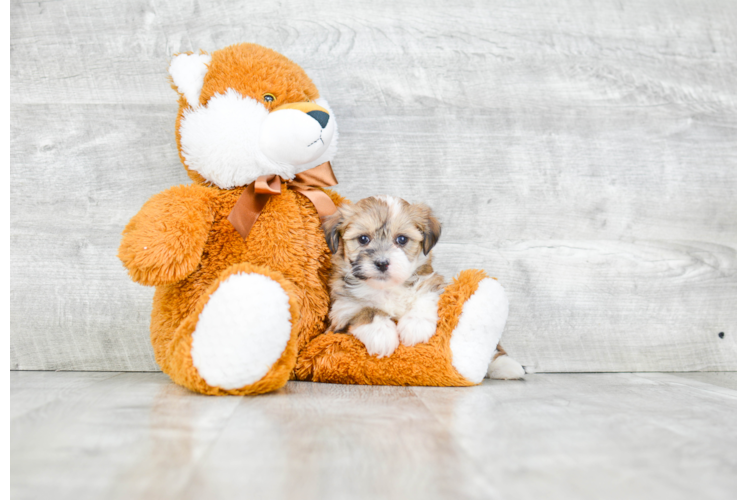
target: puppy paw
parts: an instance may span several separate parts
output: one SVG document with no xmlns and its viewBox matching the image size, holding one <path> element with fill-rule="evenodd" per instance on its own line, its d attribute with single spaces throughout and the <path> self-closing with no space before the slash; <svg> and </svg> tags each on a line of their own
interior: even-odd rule
<svg viewBox="0 0 748 500">
<path fill-rule="evenodd" d="M 363 343 L 370 355 L 380 357 L 390 356 L 395 351 L 399 344 L 398 334 L 395 323 L 390 319 L 383 316 L 376 316 L 371 323 L 357 326 L 351 329 L 351 333 Z"/>
<path fill-rule="evenodd" d="M 436 318 L 429 318 L 417 315 L 406 314 L 399 321 L 397 325 L 397 330 L 401 343 L 406 346 L 413 346 L 419 343 L 425 343 L 433 336 L 436 331 Z"/>
</svg>

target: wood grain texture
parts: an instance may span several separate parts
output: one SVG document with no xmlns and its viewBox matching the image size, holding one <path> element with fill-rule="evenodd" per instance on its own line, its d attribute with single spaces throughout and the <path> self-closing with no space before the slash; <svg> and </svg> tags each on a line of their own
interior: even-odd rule
<svg viewBox="0 0 748 500">
<path fill-rule="evenodd" d="M 270 2 L 155 2 L 102 0 L 94 2 L 11 3 L 11 367 L 24 369 L 156 370 L 148 339 L 151 290 L 132 284 L 115 256 L 121 230 L 148 197 L 172 185 L 188 182 L 176 155 L 172 129 L 177 107 L 165 73 L 171 53 L 249 41 L 273 47 L 305 67 L 332 105 L 340 125 L 340 152 L 334 164 L 342 195 L 355 199 L 384 192 L 433 205 L 444 224 L 443 239 L 435 249 L 438 269 L 449 275 L 467 267 L 483 267 L 502 281 L 511 297 L 511 312 L 503 343 L 519 361 L 539 371 L 736 370 L 736 19 L 734 2 L 695 0 L 596 2 L 476 2 L 465 5 L 344 1 L 274 3 Z"/>
<path fill-rule="evenodd" d="M 11 498 L 202 499 L 206 498 L 405 499 L 573 498 L 578 499 L 724 499 L 736 497 L 737 391 L 671 374 L 529 374 L 525 381 L 489 381 L 472 388 L 419 388 L 352 386 L 293 382 L 279 392 L 255 398 L 214 398 L 189 393 L 159 373 L 120 373 L 104 378 L 95 373 L 12 372 L 11 377 Z M 30 409 L 27 401 L 49 401 Z M 720 377 L 735 380 L 735 372 Z"/>
<path fill-rule="evenodd" d="M 738 344 L 737 348 L 738 352 L 738 370 L 744 371 L 748 371 L 748 309 L 745 304 L 748 304 L 748 266 L 738 268 L 738 303 L 741 307 L 738 308 Z M 737 248 L 743 248 L 742 252 L 747 253 L 748 246 L 744 245 L 740 241 Z M 746 259 L 740 259 L 740 254 L 738 254 L 738 261 Z"/>
<path fill-rule="evenodd" d="M 157 168 L 160 163 L 173 164 L 173 117 L 166 109 L 160 114 L 142 105 L 140 115 L 131 107 L 105 105 L 33 105 L 22 111 L 14 106 L 12 130 L 13 168 L 11 174 L 11 220 L 11 293 L 13 304 L 11 318 L 11 367 L 21 369 L 39 367 L 55 369 L 157 370 L 150 343 L 148 327 L 153 289 L 140 286 L 130 281 L 124 268 L 116 256 L 122 230 L 129 219 L 152 194 L 182 181 L 185 174 Z M 147 116 L 150 121 L 160 123 L 158 133 L 136 123 Z M 38 127 L 40 117 L 46 117 L 46 126 Z M 142 179 L 143 184 L 133 182 L 133 178 Z"/>
<path fill-rule="evenodd" d="M 54 404 L 59 401 L 69 399 L 99 382 L 120 375 L 116 372 L 35 372 L 31 376 L 21 375 L 11 372 L 11 379 L 10 396 L 12 403 L 10 418 L 14 419 L 48 405 Z"/>
<path fill-rule="evenodd" d="M 731 479 L 736 435 L 732 433 L 738 418 L 731 410 L 736 403 L 736 392 L 702 383 L 681 384 L 679 378 L 668 374 L 629 374 L 587 375 L 570 375 L 532 377 L 527 385 L 492 382 L 483 390 L 460 392 L 440 388 L 430 391 L 418 387 L 413 390 L 432 412 L 454 431 L 451 437 L 465 449 L 479 471 L 488 476 L 495 489 L 510 498 L 602 498 L 617 499 L 648 498 L 735 498 L 737 484 Z M 699 399 L 698 408 L 691 405 L 691 398 Z M 722 450 L 714 446 L 718 441 L 726 446 Z M 534 394 L 532 400 L 527 399 L 529 390 Z"/>
<path fill-rule="evenodd" d="M 488 247 L 473 245 L 443 244 L 435 264 L 438 270 L 444 263 L 448 269 L 466 266 L 484 268 L 503 283 L 509 295 L 510 312 L 502 343 L 506 350 L 531 369 L 544 372 L 589 371 L 652 371 L 652 365 L 659 371 L 733 370 L 737 355 L 736 252 L 731 248 L 712 244 L 641 241 L 634 243 L 603 241 L 555 241 L 526 242 Z"/>
<path fill-rule="evenodd" d="M 201 398 L 174 384 L 164 374 L 110 373 L 108 378 L 93 382 L 98 373 L 85 374 L 93 380 L 88 386 L 59 395 L 59 389 L 70 386 L 70 375 L 51 372 L 11 372 L 14 410 L 17 400 L 47 399 L 51 402 L 26 412 L 14 420 L 11 432 L 16 443 L 12 475 L 16 486 L 13 498 L 125 498 L 119 494 L 125 484 L 131 498 L 173 498 L 174 489 L 178 491 L 191 474 L 191 467 L 224 427 L 225 423 L 240 402 L 240 398 Z"/>
</svg>

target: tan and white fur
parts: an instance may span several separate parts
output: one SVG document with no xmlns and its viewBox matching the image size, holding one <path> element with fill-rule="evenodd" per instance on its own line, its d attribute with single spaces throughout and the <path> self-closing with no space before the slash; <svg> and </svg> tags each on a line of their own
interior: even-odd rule
<svg viewBox="0 0 748 500">
<path fill-rule="evenodd" d="M 428 206 L 421 204 L 410 204 L 404 200 L 388 196 L 377 196 L 364 199 L 355 204 L 341 206 L 337 213 L 327 219 L 323 226 L 327 240 L 333 254 L 333 270 L 330 282 L 332 304 L 330 316 L 332 331 L 350 333 L 363 342 L 369 354 L 381 357 L 391 355 L 400 344 L 411 346 L 427 341 L 435 334 L 438 317 L 438 299 L 443 287 L 443 277 L 433 271 L 430 252 L 440 237 L 440 224 Z"/>
</svg>

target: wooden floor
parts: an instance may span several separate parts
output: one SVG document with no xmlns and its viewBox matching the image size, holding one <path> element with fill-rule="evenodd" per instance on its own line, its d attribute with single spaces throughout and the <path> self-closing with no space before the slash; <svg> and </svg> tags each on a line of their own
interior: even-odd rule
<svg viewBox="0 0 748 500">
<path fill-rule="evenodd" d="M 295 382 L 278 392 L 260 397 L 207 397 L 186 392 L 160 373 L 70 372 L 11 372 L 11 497 L 15 499 L 209 499 L 366 499 L 373 498 L 438 499 L 442 498 L 577 499 L 734 499 L 736 495 L 736 373 L 674 374 L 537 374 L 515 382 L 487 381 L 475 388 L 415 388 L 348 386 Z"/>
</svg>

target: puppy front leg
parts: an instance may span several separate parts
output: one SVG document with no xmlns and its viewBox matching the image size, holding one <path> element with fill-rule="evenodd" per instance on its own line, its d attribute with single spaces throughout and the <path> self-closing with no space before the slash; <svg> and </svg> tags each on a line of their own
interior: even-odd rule
<svg viewBox="0 0 748 500">
<path fill-rule="evenodd" d="M 399 344 L 399 339 L 395 324 L 386 313 L 374 308 L 364 308 L 349 321 L 350 333 L 362 342 L 370 355 L 380 357 L 386 357 L 391 355 L 395 351 Z"/>
<path fill-rule="evenodd" d="M 436 327 L 438 318 L 438 294 L 431 292 L 421 296 L 415 301 L 411 310 L 398 321 L 397 330 L 402 344 L 406 346 L 411 346 L 429 341 L 436 331 Z"/>
</svg>

